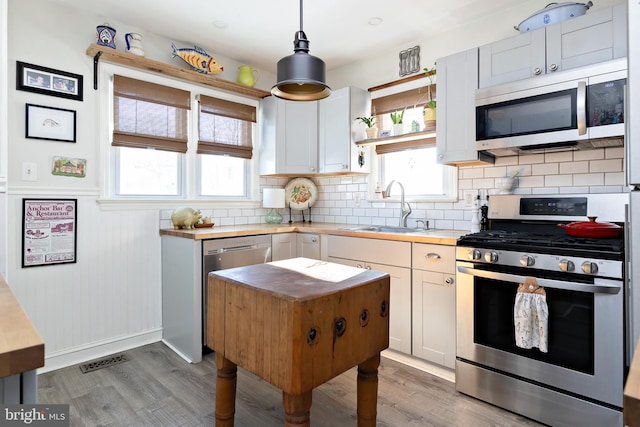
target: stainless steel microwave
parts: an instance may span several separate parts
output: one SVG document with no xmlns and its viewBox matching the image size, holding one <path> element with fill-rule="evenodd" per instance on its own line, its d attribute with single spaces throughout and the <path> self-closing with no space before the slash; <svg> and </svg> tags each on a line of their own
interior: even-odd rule
<svg viewBox="0 0 640 427">
<path fill-rule="evenodd" d="M 592 66 L 476 90 L 476 138 L 477 150 L 488 152 L 496 156 L 505 156 L 526 153 L 534 153 L 622 146 L 624 138 L 624 109 L 627 72 L 627 63 L 626 59 L 612 61 Z"/>
</svg>

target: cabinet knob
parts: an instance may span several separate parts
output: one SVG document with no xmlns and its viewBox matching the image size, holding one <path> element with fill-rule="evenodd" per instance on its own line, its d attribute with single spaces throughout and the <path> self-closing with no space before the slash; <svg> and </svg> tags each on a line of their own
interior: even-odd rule
<svg viewBox="0 0 640 427">
<path fill-rule="evenodd" d="M 445 280 L 445 282 L 447 285 L 451 285 L 455 283 L 455 278 L 451 277 L 447 277 Z"/>
<path fill-rule="evenodd" d="M 310 171 L 313 172 L 315 172 L 315 167 L 310 167 Z"/>
<path fill-rule="evenodd" d="M 314 243 L 318 242 L 317 241 L 317 239 L 318 238 L 315 237 L 311 238 L 311 242 Z"/>
<path fill-rule="evenodd" d="M 364 268 L 368 270 L 371 270 L 371 266 L 369 265 L 365 265 L 365 267 Z"/>
<path fill-rule="evenodd" d="M 558 67 L 557 64 L 551 64 L 549 68 L 552 72 L 555 71 L 557 71 Z"/>
<path fill-rule="evenodd" d="M 538 67 L 535 67 L 533 71 L 535 75 L 540 75 L 542 73 L 542 69 Z"/>
</svg>

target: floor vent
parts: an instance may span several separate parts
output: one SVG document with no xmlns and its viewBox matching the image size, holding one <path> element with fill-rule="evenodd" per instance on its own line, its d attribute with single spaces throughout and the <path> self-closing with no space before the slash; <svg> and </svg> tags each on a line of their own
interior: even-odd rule
<svg viewBox="0 0 640 427">
<path fill-rule="evenodd" d="M 80 365 L 81 373 L 86 373 L 94 371 L 111 366 L 131 360 L 129 356 L 123 353 L 118 355 L 109 356 L 105 358 L 93 361 Z"/>
</svg>

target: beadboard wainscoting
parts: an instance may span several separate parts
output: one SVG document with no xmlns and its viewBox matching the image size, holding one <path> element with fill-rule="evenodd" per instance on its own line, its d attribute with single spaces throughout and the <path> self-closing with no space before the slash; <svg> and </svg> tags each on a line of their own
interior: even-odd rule
<svg viewBox="0 0 640 427">
<path fill-rule="evenodd" d="M 11 247 L 16 249 L 9 253 L 10 277 L 9 284 L 16 297 L 45 342 L 45 368 L 38 370 L 43 372 L 160 340 L 161 336 L 161 294 L 160 241 L 157 209 L 137 210 L 101 210 L 94 196 L 62 196 L 58 198 L 78 198 L 76 263 L 21 268 L 21 236 L 22 198 L 39 198 L 39 196 L 12 195 L 8 197 L 10 216 L 13 224 L 8 231 Z M 53 198 L 50 194 L 41 198 Z"/>
</svg>

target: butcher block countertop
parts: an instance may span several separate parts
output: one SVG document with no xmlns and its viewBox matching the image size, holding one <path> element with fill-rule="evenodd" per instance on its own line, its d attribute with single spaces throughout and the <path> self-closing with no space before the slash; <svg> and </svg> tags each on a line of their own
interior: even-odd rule
<svg viewBox="0 0 640 427">
<path fill-rule="evenodd" d="M 282 223 L 280 224 L 253 224 L 233 226 L 225 226 L 209 228 L 199 228 L 191 230 L 182 229 L 178 230 L 170 229 L 160 229 L 161 235 L 168 235 L 198 240 L 246 236 L 251 235 L 284 233 L 293 232 L 326 234 L 379 239 L 448 245 L 455 246 L 458 238 L 468 232 L 457 230 L 443 230 L 435 229 L 417 233 L 393 233 L 364 231 L 342 230 L 342 228 L 358 227 L 357 225 L 324 223 Z"/>
<path fill-rule="evenodd" d="M 35 369 L 44 366 L 44 342 L 21 307 L 2 276 L 0 276 L 0 378 L 6 377 Z"/>
</svg>

